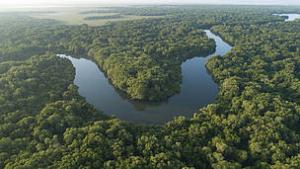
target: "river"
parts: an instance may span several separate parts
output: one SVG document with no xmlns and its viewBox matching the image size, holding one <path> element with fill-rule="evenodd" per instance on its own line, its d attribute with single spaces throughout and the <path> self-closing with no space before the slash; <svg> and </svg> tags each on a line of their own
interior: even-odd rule
<svg viewBox="0 0 300 169">
<path fill-rule="evenodd" d="M 181 65 L 183 78 L 182 81 L 180 93 L 171 97 L 166 101 L 158 103 L 143 102 L 133 101 L 126 98 L 112 86 L 105 75 L 94 62 L 85 58 L 74 58 L 70 56 L 60 55 L 59 56 L 69 59 L 72 63 L 76 70 L 76 74 L 74 84 L 78 86 L 80 95 L 86 98 L 87 101 L 105 114 L 114 116 L 120 119 L 136 123 L 149 124 L 161 124 L 166 122 L 179 115 L 190 117 L 200 108 L 205 106 L 210 103 L 214 102 L 218 92 L 218 87 L 206 69 L 205 65 L 210 58 L 216 55 L 224 55 L 231 50 L 231 46 L 225 42 L 218 36 L 214 34 L 209 30 L 205 30 L 208 37 L 214 39 L 216 43 L 216 52 L 206 57 L 195 57 L 186 61 Z"/>
<path fill-rule="evenodd" d="M 285 19 L 285 21 L 293 21 L 297 19 L 300 19 L 300 14 L 274 14 L 272 15 L 279 16 L 284 16 L 289 18 Z"/>
</svg>

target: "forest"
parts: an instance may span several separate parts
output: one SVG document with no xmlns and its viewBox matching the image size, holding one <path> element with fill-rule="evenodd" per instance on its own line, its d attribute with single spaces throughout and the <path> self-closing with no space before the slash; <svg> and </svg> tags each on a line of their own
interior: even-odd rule
<svg viewBox="0 0 300 169">
<path fill-rule="evenodd" d="M 91 27 L 87 25 L 65 25 L 57 21 L 36 19 L 16 14 L 0 14 L 0 168 L 11 169 L 56 168 L 65 168 L 146 169 L 228 169 L 251 168 L 274 169 L 285 168 L 298 169 L 300 164 L 300 21 L 284 22 L 284 17 L 271 15 L 280 12 L 300 12 L 300 8 L 292 7 L 264 7 L 242 6 L 231 7 L 209 6 L 185 6 L 168 10 L 157 8 L 137 11 L 131 8 L 122 8 L 121 11 L 143 15 L 165 11 L 167 15 L 161 18 L 116 22 L 97 27 Z M 219 93 L 216 101 L 197 111 L 192 118 L 178 117 L 163 125 L 156 126 L 137 125 L 107 116 L 89 104 L 79 95 L 77 86 L 73 84 L 75 71 L 69 60 L 57 57 L 56 54 L 63 53 L 93 59 L 106 74 L 116 88 L 124 91 L 132 99 L 156 101 L 167 98 L 180 90 L 181 78 L 180 66 L 183 61 L 194 56 L 213 53 L 215 46 L 214 41 L 208 38 L 202 30 L 208 28 L 235 47 L 225 57 L 216 56 L 209 60 L 206 66 L 219 86 Z"/>
<path fill-rule="evenodd" d="M 121 18 L 123 17 L 119 14 L 114 14 L 116 15 L 111 15 L 97 16 L 91 16 L 83 18 L 86 20 L 94 20 L 109 19 L 116 19 Z"/>
<path fill-rule="evenodd" d="M 48 51 L 59 53 L 65 53 L 88 56 L 96 61 L 112 82 L 115 87 L 125 92 L 131 99 L 156 101 L 164 99 L 179 92 L 181 80 L 180 64 L 185 60 L 196 55 L 206 55 L 213 52 L 215 47 L 213 40 L 207 38 L 203 31 L 189 22 L 184 22 L 158 19 L 116 23 L 101 27 L 88 27 L 87 25 L 77 26 L 64 26 L 52 21 L 30 21 L 30 19 L 21 17 L 23 22 L 16 22 L 17 25 L 6 23 L 13 19 L 3 21 L 1 25 L 5 29 L 1 32 L 6 39 L 2 43 L 3 47 L 0 51 L 2 61 L 8 58 L 30 56 L 31 53 L 41 53 Z M 12 29 L 27 30 L 19 34 L 12 31 Z M 19 51 L 21 56 L 13 52 L 14 50 Z M 37 31 L 45 30 L 36 35 Z M 36 25 L 32 26 L 32 22 L 36 22 Z M 20 39 L 15 42 L 15 38 Z"/>
</svg>

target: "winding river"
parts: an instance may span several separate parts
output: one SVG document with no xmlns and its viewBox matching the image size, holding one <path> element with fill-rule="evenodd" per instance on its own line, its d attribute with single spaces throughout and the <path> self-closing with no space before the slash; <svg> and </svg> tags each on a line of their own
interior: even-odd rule
<svg viewBox="0 0 300 169">
<path fill-rule="evenodd" d="M 161 124 L 170 120 L 176 116 L 182 115 L 183 116 L 190 117 L 200 108 L 214 101 L 218 91 L 218 87 L 206 69 L 205 65 L 210 58 L 216 55 L 224 55 L 231 50 L 231 46 L 223 41 L 220 37 L 214 34 L 209 30 L 205 30 L 208 37 L 214 39 L 216 43 L 216 52 L 206 57 L 197 57 L 187 60 L 181 65 L 183 78 L 182 81 L 180 93 L 171 97 L 167 101 L 158 103 L 152 103 L 132 101 L 124 97 L 116 90 L 114 88 L 104 74 L 93 61 L 83 58 L 79 59 L 64 55 L 58 55 L 62 57 L 69 59 L 72 63 L 76 70 L 76 74 L 74 82 L 79 88 L 79 92 L 81 96 L 85 97 L 88 102 L 107 115 L 115 116 L 120 119 L 136 123 L 151 124 Z"/>
</svg>

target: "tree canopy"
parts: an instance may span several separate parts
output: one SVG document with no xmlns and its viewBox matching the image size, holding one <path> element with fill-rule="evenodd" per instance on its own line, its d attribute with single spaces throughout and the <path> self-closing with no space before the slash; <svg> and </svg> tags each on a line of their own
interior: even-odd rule
<svg viewBox="0 0 300 169">
<path fill-rule="evenodd" d="M 34 19 L 22 16 L 13 16 L 3 13 L 0 22 L 0 168 L 14 169 L 49 168 L 105 168 L 109 169 L 140 168 L 151 169 L 236 168 L 300 168 L 300 108 L 299 104 L 300 88 L 300 21 L 284 22 L 284 18 L 270 15 L 273 13 L 299 11 L 296 7 L 291 8 L 240 6 L 230 8 L 215 6 L 210 14 L 201 7 L 185 7 L 176 10 L 172 8 L 165 18 L 114 23 L 100 27 L 90 27 L 86 25 L 67 26 L 55 21 Z M 81 55 L 94 59 L 112 81 L 115 87 L 121 89 L 134 99 L 156 100 L 164 98 L 177 92 L 180 84 L 180 64 L 185 60 L 196 55 L 212 53 L 215 46 L 212 40 L 208 39 L 202 29 L 208 27 L 235 47 L 224 57 L 216 56 L 209 60 L 206 66 L 219 86 L 219 93 L 216 101 L 197 111 L 192 118 L 178 117 L 161 126 L 147 126 L 132 124 L 107 116 L 87 103 L 85 99 L 79 95 L 77 88 L 73 83 L 75 71 L 69 60 L 55 56 L 59 53 Z M 135 11 L 130 7 L 127 12 Z"/>
</svg>

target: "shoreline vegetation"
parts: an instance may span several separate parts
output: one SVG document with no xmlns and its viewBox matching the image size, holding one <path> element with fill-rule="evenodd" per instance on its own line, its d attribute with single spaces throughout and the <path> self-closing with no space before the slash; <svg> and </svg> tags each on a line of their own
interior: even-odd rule
<svg viewBox="0 0 300 169">
<path fill-rule="evenodd" d="M 93 16 L 85 17 L 84 20 L 95 20 L 110 19 L 118 19 L 123 17 L 123 16 L 119 14 L 114 14 L 116 15 L 111 15 L 97 16 Z"/>
<path fill-rule="evenodd" d="M 36 19 L 24 16 L 17 17 L 5 15 L 0 20 L 0 168 L 104 168 L 108 169 L 139 168 L 159 169 L 226 168 L 299 168 L 300 152 L 300 101 L 300 54 L 300 21 L 284 22 L 284 18 L 271 15 L 277 13 L 300 13 L 299 7 L 217 6 L 180 6 L 172 8 L 145 9 L 119 8 L 120 14 L 131 13 L 167 13 L 168 17 L 135 21 L 115 22 L 99 27 L 93 27 L 86 25 L 64 25 L 52 20 Z M 78 89 L 73 83 L 75 71 L 69 60 L 56 57 L 58 53 L 92 56 L 107 73 L 116 87 L 127 90 L 133 97 L 151 99 L 162 98 L 177 91 L 180 80 L 180 63 L 196 53 L 213 52 L 214 43 L 200 30 L 204 27 L 209 27 L 235 47 L 224 57 L 214 57 L 207 62 L 207 67 L 220 87 L 217 101 L 196 112 L 192 118 L 178 117 L 161 126 L 144 126 L 121 121 L 113 117 L 107 117 L 86 102 L 78 93 Z"/>
</svg>

